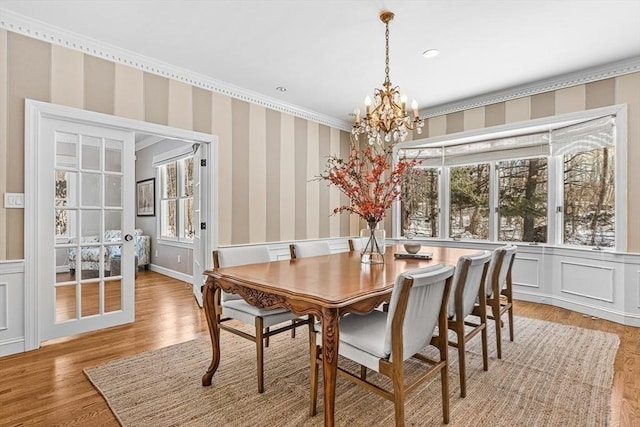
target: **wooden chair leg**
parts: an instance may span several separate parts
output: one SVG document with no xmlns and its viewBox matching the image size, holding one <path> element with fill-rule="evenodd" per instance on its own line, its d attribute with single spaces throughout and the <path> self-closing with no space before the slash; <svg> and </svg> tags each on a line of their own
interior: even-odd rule
<svg viewBox="0 0 640 427">
<path fill-rule="evenodd" d="M 257 372 L 258 382 L 258 393 L 264 393 L 263 362 L 264 357 L 263 352 L 263 344 L 264 340 L 263 333 L 264 330 L 263 325 L 263 321 L 262 317 L 256 317 L 255 321 L 256 337 Z"/>
<path fill-rule="evenodd" d="M 404 383 L 403 366 L 394 368 L 394 372 L 392 378 L 394 393 L 395 421 L 395 426 L 404 426 L 404 408 L 405 394 Z M 399 363 L 403 363 L 401 360 Z"/>
<path fill-rule="evenodd" d="M 481 302 L 479 308 L 479 312 L 480 324 L 484 326 L 481 332 L 482 347 L 483 357 L 483 370 L 488 372 L 488 327 L 487 323 L 486 302 L 484 294 L 480 295 Z M 481 289 L 481 294 L 483 291 Z"/>
<path fill-rule="evenodd" d="M 459 365 L 460 385 L 460 394 L 462 398 L 466 398 L 466 371 L 465 348 L 465 341 L 464 326 L 463 322 L 459 322 L 459 326 L 456 330 L 457 335 L 457 344 Z"/>
<path fill-rule="evenodd" d="M 360 378 L 364 381 L 366 381 L 367 373 L 367 369 L 365 366 L 361 365 L 360 368 Z"/>
<path fill-rule="evenodd" d="M 497 304 L 493 303 L 491 304 L 492 308 L 492 314 L 494 318 L 495 322 L 496 348 L 497 348 L 497 358 L 501 360 L 501 325 L 500 310 L 499 299 Z"/>
<path fill-rule="evenodd" d="M 315 333 L 313 333 L 313 340 L 310 339 L 310 365 L 311 369 L 310 373 L 311 391 L 309 411 L 309 416 L 315 416 L 316 414 L 317 399 L 318 377 L 318 365 L 317 361 L 318 353 L 318 347 L 315 342 Z"/>
<path fill-rule="evenodd" d="M 264 339 L 264 343 L 265 347 L 269 347 L 269 337 L 267 337 Z M 265 330 L 266 334 L 267 333 L 269 332 L 269 328 L 268 326 Z"/>
<path fill-rule="evenodd" d="M 441 371 L 442 400 L 443 412 L 443 420 L 444 424 L 449 424 L 450 412 L 449 387 L 448 378 L 448 366 L 449 365 L 445 364 Z"/>
<path fill-rule="evenodd" d="M 488 347 L 487 328 L 486 319 L 485 317 L 484 322 L 485 327 L 481 330 L 482 349 L 483 359 L 483 369 L 484 371 L 488 371 Z"/>
<path fill-rule="evenodd" d="M 510 333 L 510 341 L 514 342 L 514 326 L 513 309 L 513 305 L 511 301 L 511 304 L 508 310 L 509 325 Z"/>
</svg>

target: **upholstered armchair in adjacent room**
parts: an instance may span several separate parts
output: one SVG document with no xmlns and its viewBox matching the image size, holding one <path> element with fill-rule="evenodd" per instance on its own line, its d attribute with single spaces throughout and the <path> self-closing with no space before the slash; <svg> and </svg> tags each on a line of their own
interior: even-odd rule
<svg viewBox="0 0 640 427">
<path fill-rule="evenodd" d="M 80 266 L 78 266 L 77 248 L 69 248 L 67 255 L 68 256 L 67 263 L 71 276 L 75 276 L 75 272 L 78 267 L 82 271 L 92 271 L 99 272 L 100 258 L 99 236 L 98 235 L 81 237 L 80 243 L 83 244 L 80 253 Z M 137 262 L 137 268 L 143 267 L 147 269 L 150 261 L 150 236 L 144 235 L 141 229 L 134 230 L 134 252 Z M 104 264 L 105 276 L 113 275 L 111 265 L 113 259 L 119 259 L 121 254 L 119 245 L 106 246 L 104 258 Z M 121 240 L 121 230 L 105 230 L 103 242 L 107 243 Z M 70 243 L 74 243 L 78 240 L 74 239 L 70 239 Z M 89 246 L 93 244 L 97 246 Z"/>
</svg>

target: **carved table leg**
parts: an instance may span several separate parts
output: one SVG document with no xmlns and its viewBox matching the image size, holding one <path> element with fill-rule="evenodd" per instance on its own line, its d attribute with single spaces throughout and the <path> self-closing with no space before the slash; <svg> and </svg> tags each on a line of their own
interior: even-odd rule
<svg viewBox="0 0 640 427">
<path fill-rule="evenodd" d="M 322 311 L 322 338 L 324 393 L 324 423 L 325 427 L 334 427 L 335 399 L 336 380 L 338 357 L 339 331 L 339 320 L 338 309 L 330 309 L 324 308 Z"/>
<path fill-rule="evenodd" d="M 220 360 L 220 336 L 219 317 L 217 316 L 216 299 L 216 293 L 222 292 L 215 284 L 215 280 L 211 277 L 209 277 L 206 282 L 203 294 L 203 303 L 205 315 L 208 324 L 212 346 L 212 359 L 211 364 L 202 378 L 202 386 L 210 386 L 212 382 L 212 378 L 218 368 Z"/>
</svg>

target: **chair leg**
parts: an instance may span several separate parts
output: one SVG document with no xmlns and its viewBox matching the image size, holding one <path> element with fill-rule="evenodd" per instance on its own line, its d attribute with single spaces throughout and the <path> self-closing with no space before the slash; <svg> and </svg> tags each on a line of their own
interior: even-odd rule
<svg viewBox="0 0 640 427">
<path fill-rule="evenodd" d="M 495 300 L 491 303 L 492 309 L 492 314 L 494 318 L 495 322 L 496 348 L 497 348 L 497 358 L 501 360 L 501 326 L 500 309 L 499 300 L 497 300 L 497 305 Z"/>
<path fill-rule="evenodd" d="M 465 343 L 466 343 L 464 331 L 464 326 L 462 322 L 459 322 L 459 326 L 456 330 L 457 338 L 457 344 L 459 365 L 460 385 L 460 394 L 462 398 L 466 398 L 466 371 L 465 348 Z"/>
<path fill-rule="evenodd" d="M 296 327 L 295 329 L 296 322 L 295 320 L 291 320 L 291 325 L 293 326 L 291 330 L 291 338 L 295 338 L 296 332 Z"/>
<path fill-rule="evenodd" d="M 393 377 L 392 379 L 394 392 L 395 421 L 395 427 L 404 426 L 404 405 L 405 397 L 404 380 L 404 376 L 403 367 L 394 368 Z M 401 360 L 399 363 L 403 363 Z"/>
<path fill-rule="evenodd" d="M 269 337 L 267 337 L 264 339 L 264 343 L 265 347 L 269 347 Z M 267 333 L 269 332 L 269 328 L 268 326 L 265 330 L 266 334 Z"/>
<path fill-rule="evenodd" d="M 310 338 L 310 381 L 311 385 L 310 390 L 311 394 L 310 397 L 309 416 L 316 416 L 317 399 L 318 377 L 318 365 L 317 361 L 318 351 L 318 347 L 315 341 L 315 333 L 312 333 L 313 339 Z"/>
<path fill-rule="evenodd" d="M 483 321 L 481 320 L 484 324 L 484 328 L 481 331 L 482 348 L 483 360 L 483 369 L 484 371 L 488 371 L 488 344 L 487 331 L 487 327 L 486 316 Z"/>
<path fill-rule="evenodd" d="M 367 373 L 367 369 L 365 366 L 361 365 L 360 368 L 360 378 L 364 381 L 366 381 Z"/>
<path fill-rule="evenodd" d="M 514 342 L 514 327 L 513 308 L 513 304 L 514 303 L 510 302 L 510 306 L 508 310 L 509 325 L 510 333 L 510 341 Z"/>
<path fill-rule="evenodd" d="M 450 412 L 449 387 L 448 378 L 448 364 L 445 364 L 441 371 L 442 400 L 443 410 L 443 420 L 444 424 L 449 424 Z"/>
<path fill-rule="evenodd" d="M 262 317 L 256 317 L 255 321 L 256 337 L 257 370 L 258 384 L 258 393 L 264 393 L 263 362 L 263 341 L 265 340 L 263 337 L 263 321 Z"/>
</svg>

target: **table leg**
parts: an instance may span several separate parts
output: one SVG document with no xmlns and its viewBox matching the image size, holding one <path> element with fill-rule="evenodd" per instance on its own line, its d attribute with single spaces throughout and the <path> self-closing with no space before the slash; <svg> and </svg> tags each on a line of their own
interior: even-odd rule
<svg viewBox="0 0 640 427">
<path fill-rule="evenodd" d="M 202 386 L 210 386 L 212 382 L 212 378 L 218 368 L 220 360 L 220 335 L 219 318 L 217 315 L 216 298 L 216 294 L 222 291 L 217 287 L 213 279 L 209 277 L 204 287 L 203 296 L 203 303 L 205 315 L 208 324 L 212 346 L 212 359 L 211 364 L 202 378 Z"/>
<path fill-rule="evenodd" d="M 335 400 L 335 396 L 338 356 L 339 334 L 339 320 L 338 309 L 323 308 L 322 313 L 322 350 L 324 390 L 324 423 L 325 427 L 334 427 Z"/>
</svg>

